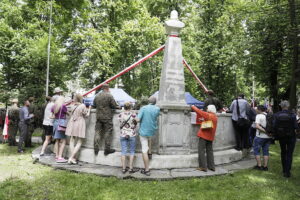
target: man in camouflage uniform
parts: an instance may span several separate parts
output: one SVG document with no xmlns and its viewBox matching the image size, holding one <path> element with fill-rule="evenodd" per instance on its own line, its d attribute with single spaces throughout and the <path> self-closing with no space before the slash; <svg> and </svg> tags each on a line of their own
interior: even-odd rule
<svg viewBox="0 0 300 200">
<path fill-rule="evenodd" d="M 37 121 L 36 117 L 37 109 L 36 105 L 34 103 L 34 99 L 35 101 L 34 97 L 29 97 L 28 101 L 30 102 L 29 109 L 28 107 L 29 113 L 29 114 L 33 114 L 36 116 L 34 117 L 33 117 L 29 120 L 28 125 L 28 132 L 27 136 L 25 140 L 25 147 L 32 147 L 31 140 L 32 142 L 32 135 L 35 129 L 36 125 L 36 121 Z"/>
<path fill-rule="evenodd" d="M 207 110 L 207 106 L 210 105 L 214 105 L 216 107 L 217 111 L 221 111 L 222 109 L 222 104 L 220 100 L 216 97 L 215 96 L 214 92 L 212 90 L 208 90 L 207 92 L 208 96 L 206 100 L 204 102 L 204 108 L 205 112 Z"/>
<path fill-rule="evenodd" d="M 109 91 L 109 85 L 105 83 L 102 87 L 102 92 L 96 96 L 93 103 L 96 108 L 96 120 L 97 118 L 95 129 L 94 146 L 95 154 L 97 155 L 99 150 L 100 144 L 101 139 L 104 138 L 105 144 L 104 155 L 107 155 L 115 152 L 115 150 L 110 148 L 111 146 L 111 138 L 113 130 L 113 109 L 119 108 Z"/>
<path fill-rule="evenodd" d="M 16 136 L 18 131 L 19 113 L 18 101 L 17 99 L 13 99 L 12 101 L 12 105 L 8 110 L 8 117 L 9 121 L 8 132 L 8 142 L 9 146 L 15 146 L 17 145 L 16 140 Z"/>
</svg>

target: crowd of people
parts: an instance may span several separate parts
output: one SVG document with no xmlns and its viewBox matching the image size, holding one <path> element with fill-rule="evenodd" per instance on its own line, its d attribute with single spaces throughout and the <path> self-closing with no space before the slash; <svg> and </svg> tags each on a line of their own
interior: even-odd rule
<svg viewBox="0 0 300 200">
<path fill-rule="evenodd" d="M 252 106 L 246 101 L 244 95 L 240 94 L 232 103 L 229 110 L 232 114 L 232 122 L 235 130 L 236 144 L 236 150 L 252 150 L 256 160 L 257 164 L 253 169 L 268 171 L 269 149 L 270 144 L 274 144 L 278 139 L 281 150 L 281 159 L 283 176 L 288 178 L 291 177 L 292 160 L 296 142 L 296 137 L 299 132 L 300 126 L 300 112 L 290 111 L 290 106 L 288 101 L 285 100 L 280 103 L 281 110 L 274 114 L 271 106 L 259 105 L 257 106 L 253 104 Z"/>
<path fill-rule="evenodd" d="M 284 177 L 290 177 L 291 173 L 293 154 L 296 142 L 296 135 L 299 129 L 300 115 L 300 110 L 297 115 L 293 112 L 289 111 L 289 101 L 282 101 L 280 105 L 282 110 L 274 114 L 270 106 L 268 108 L 263 105 L 250 105 L 242 94 L 233 100 L 230 107 L 227 112 L 232 113 L 232 122 L 235 130 L 236 146 L 236 150 L 241 151 L 247 151 L 252 150 L 256 160 L 257 164 L 253 169 L 268 171 L 269 147 L 275 140 L 279 141 L 281 152 L 282 170 Z M 62 163 L 77 164 L 78 160 L 78 153 L 86 136 L 86 123 L 85 119 L 90 115 L 91 105 L 85 105 L 83 102 L 83 96 L 79 94 L 75 94 L 71 103 L 67 104 L 60 88 L 55 88 L 53 97 L 46 97 L 46 103 L 43 108 L 43 121 L 42 121 L 45 137 L 40 154 L 40 157 L 44 156 L 48 145 L 54 141 L 54 151 L 56 163 Z M 144 168 L 140 172 L 146 176 L 150 176 L 149 160 L 152 159 L 151 144 L 152 138 L 157 131 L 158 127 L 157 120 L 161 109 L 155 105 L 156 101 L 155 97 L 150 97 L 148 104 L 144 106 L 137 112 L 133 110 L 130 102 L 125 103 L 123 111 L 119 114 L 121 155 L 122 171 L 125 175 L 127 171 L 131 174 L 140 171 L 133 166 L 135 156 L 137 140 L 139 138 L 141 145 L 142 157 L 144 164 Z M 198 144 L 198 159 L 199 165 L 198 170 L 205 172 L 209 170 L 215 171 L 215 167 L 213 149 L 213 142 L 215 138 L 218 120 L 217 112 L 223 112 L 221 102 L 214 95 L 213 91 L 209 91 L 205 104 L 204 111 L 194 106 L 190 108 L 199 115 L 203 120 L 197 135 L 199 139 Z M 111 148 L 111 144 L 113 132 L 113 119 L 114 109 L 120 109 L 110 92 L 108 83 L 102 86 L 102 92 L 96 95 L 94 99 L 93 104 L 96 110 L 96 120 L 94 142 L 94 152 L 97 157 L 100 150 L 101 141 L 104 141 L 104 156 L 114 153 L 115 149 Z M 31 139 L 34 128 L 35 112 L 34 98 L 28 98 L 20 109 L 18 106 L 18 100 L 14 99 L 8 113 L 10 119 L 8 145 L 17 145 L 16 136 L 19 128 L 20 136 L 18 147 L 18 152 L 23 154 L 24 150 L 23 144 L 26 148 L 31 146 Z M 69 138 L 69 157 L 65 160 L 64 151 L 67 140 L 67 135 Z M 127 165 L 127 158 L 130 159 Z"/>
</svg>

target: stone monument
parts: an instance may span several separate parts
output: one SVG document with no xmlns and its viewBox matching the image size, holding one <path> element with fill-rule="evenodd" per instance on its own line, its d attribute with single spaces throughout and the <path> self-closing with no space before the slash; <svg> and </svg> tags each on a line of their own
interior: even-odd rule
<svg viewBox="0 0 300 200">
<path fill-rule="evenodd" d="M 185 101 L 185 88 L 184 73 L 181 40 L 179 36 L 180 31 L 184 26 L 184 24 L 178 20 L 178 14 L 175 10 L 171 12 L 171 19 L 165 22 L 165 26 L 168 37 L 165 45 L 163 65 L 160 82 L 159 94 L 157 104 L 161 109 L 160 124 L 164 124 L 159 129 L 158 133 L 159 135 L 159 144 L 162 148 L 158 149 L 160 154 L 183 154 L 189 153 L 188 134 L 190 131 L 190 119 L 189 121 L 190 108 Z"/>
<path fill-rule="evenodd" d="M 157 104 L 161 109 L 160 115 L 158 120 L 159 126 L 157 133 L 152 139 L 152 149 L 153 157 L 150 163 L 150 168 L 166 169 L 198 167 L 198 143 L 197 132 L 199 129 L 199 125 L 191 124 L 191 110 L 185 101 L 185 90 L 184 73 L 181 40 L 179 36 L 179 32 L 185 25 L 178 20 L 178 12 L 172 11 L 170 20 L 165 22 L 166 31 L 168 35 L 165 48 L 163 66 L 161 76 L 159 94 Z M 104 144 L 102 144 L 102 148 L 96 156 L 94 153 L 94 140 L 96 117 L 95 110 L 92 110 L 90 116 L 86 121 L 86 138 L 82 146 L 79 156 L 79 160 L 84 162 L 104 165 L 109 166 L 121 166 L 120 155 L 121 157 L 120 132 L 118 116 L 121 110 L 116 111 L 113 118 L 113 125 L 112 148 L 116 149 L 116 153 L 111 154 L 107 156 L 103 156 L 103 148 Z M 236 161 L 242 159 L 242 152 L 234 150 L 235 144 L 235 138 L 231 118 L 231 114 L 218 114 L 218 123 L 214 145 L 215 164 L 217 165 Z M 141 146 L 138 138 L 137 140 L 136 157 L 134 164 L 135 167 L 144 167 L 141 153 Z"/>
</svg>

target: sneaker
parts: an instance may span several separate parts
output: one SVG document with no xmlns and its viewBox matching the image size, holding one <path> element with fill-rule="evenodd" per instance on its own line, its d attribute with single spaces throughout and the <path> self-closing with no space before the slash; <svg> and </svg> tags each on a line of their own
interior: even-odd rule
<svg viewBox="0 0 300 200">
<path fill-rule="evenodd" d="M 45 155 L 44 153 L 40 153 L 40 155 L 41 157 Z"/>
<path fill-rule="evenodd" d="M 210 168 L 208 169 L 215 172 L 217 170 L 214 168 Z"/>
<path fill-rule="evenodd" d="M 57 160 L 56 158 L 56 163 L 67 163 L 67 160 L 63 158 L 58 158 Z"/>
<path fill-rule="evenodd" d="M 286 178 L 290 178 L 291 177 L 291 173 L 289 172 L 286 173 L 285 172 L 283 176 Z"/>
<path fill-rule="evenodd" d="M 94 152 L 96 156 L 98 155 L 99 149 L 95 148 L 94 147 Z"/>
<path fill-rule="evenodd" d="M 107 156 L 107 155 L 115 152 L 115 149 L 108 149 L 104 151 L 104 155 Z"/>
<path fill-rule="evenodd" d="M 20 153 L 24 153 L 24 150 L 21 149 L 16 152 Z"/>
<path fill-rule="evenodd" d="M 262 170 L 262 167 L 257 165 L 253 167 L 253 169 L 258 170 Z"/>
<path fill-rule="evenodd" d="M 263 172 L 264 171 L 268 171 L 268 167 L 262 167 Z"/>
<path fill-rule="evenodd" d="M 197 169 L 197 170 L 205 172 L 207 172 L 207 169 L 205 168 L 200 167 L 198 168 Z"/>
</svg>

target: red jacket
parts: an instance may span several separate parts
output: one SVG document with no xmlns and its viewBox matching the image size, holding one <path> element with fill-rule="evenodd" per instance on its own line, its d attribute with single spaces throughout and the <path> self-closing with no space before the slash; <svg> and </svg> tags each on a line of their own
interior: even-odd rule
<svg viewBox="0 0 300 200">
<path fill-rule="evenodd" d="M 213 123 L 213 128 L 206 129 L 202 129 L 200 126 L 200 130 L 198 132 L 197 136 L 209 141 L 213 141 L 214 140 L 217 126 L 217 118 L 216 114 L 208 112 L 203 111 L 194 106 L 190 107 L 198 114 L 202 117 L 203 117 L 205 121 L 211 120 Z"/>
</svg>

